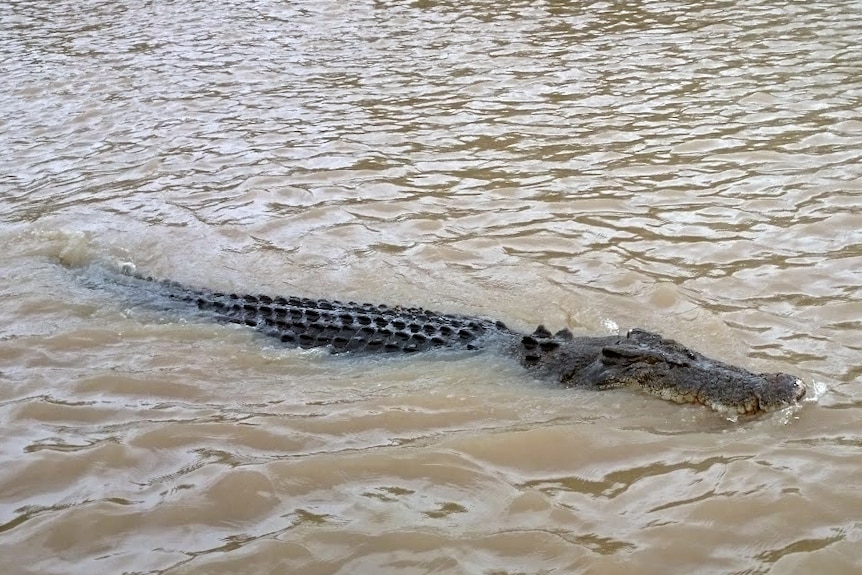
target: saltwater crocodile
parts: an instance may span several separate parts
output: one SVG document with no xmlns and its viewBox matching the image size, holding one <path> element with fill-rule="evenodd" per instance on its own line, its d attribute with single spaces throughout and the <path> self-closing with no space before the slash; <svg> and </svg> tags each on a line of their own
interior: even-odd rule
<svg viewBox="0 0 862 575">
<path fill-rule="evenodd" d="M 113 277 L 111 282 L 197 308 L 199 312 L 218 320 L 249 326 L 289 346 L 308 348 L 326 348 L 334 353 L 412 353 L 435 349 L 497 349 L 516 358 L 527 369 L 558 381 L 562 386 L 598 389 L 634 387 L 674 402 L 703 404 L 717 411 L 732 414 L 749 414 L 772 411 L 795 404 L 806 394 L 806 387 L 799 378 L 783 373 L 756 373 L 709 358 L 674 341 L 642 329 L 633 329 L 624 336 L 575 336 L 566 328 L 553 334 L 541 325 L 531 334 L 521 333 L 491 319 L 433 312 L 422 308 L 379 305 L 310 298 L 235 294 L 188 287 L 176 282 L 126 273 Z"/>
</svg>

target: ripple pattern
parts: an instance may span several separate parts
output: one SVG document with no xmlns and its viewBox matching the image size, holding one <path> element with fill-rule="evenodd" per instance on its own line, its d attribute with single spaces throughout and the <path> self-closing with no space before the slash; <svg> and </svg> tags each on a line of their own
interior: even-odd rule
<svg viewBox="0 0 862 575">
<path fill-rule="evenodd" d="M 612 2 L 440 0 L 153 2 L 7 0 L 0 8 L 0 428 L 0 569 L 10 573 L 586 573 L 619 571 L 635 563 L 648 573 L 858 572 L 861 568 L 859 508 L 862 300 L 862 6 L 859 2 L 665 1 Z M 151 274 L 211 288 L 411 305 L 498 318 L 519 328 L 540 323 L 591 333 L 638 325 L 666 333 L 710 354 L 765 370 L 800 373 L 822 394 L 797 412 L 737 423 L 624 392 L 593 394 L 548 389 L 495 357 L 423 358 L 372 363 L 267 348 L 240 330 L 191 323 L 122 305 L 82 288 L 49 261 L 122 259 Z"/>
</svg>

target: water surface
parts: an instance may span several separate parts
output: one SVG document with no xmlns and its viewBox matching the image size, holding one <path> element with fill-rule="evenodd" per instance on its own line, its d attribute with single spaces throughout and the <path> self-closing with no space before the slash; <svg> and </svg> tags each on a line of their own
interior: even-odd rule
<svg viewBox="0 0 862 575">
<path fill-rule="evenodd" d="M 857 573 L 862 567 L 860 340 L 862 336 L 862 5 L 858 2 L 362 2 L 10 1 L 0 7 L 0 425 L 0 566 L 3 573 L 304 573 Z M 130 262 L 145 273 L 218 289 L 407 304 L 494 317 L 524 331 L 540 324 L 598 335 L 642 325 L 749 369 L 798 373 L 816 398 L 788 412 L 730 421 L 701 407 L 673 405 L 626 389 L 601 393 L 555 389 L 499 356 L 464 354 L 366 360 L 279 348 L 239 328 L 203 323 L 137 306 L 85 285 L 59 263 Z"/>
</svg>

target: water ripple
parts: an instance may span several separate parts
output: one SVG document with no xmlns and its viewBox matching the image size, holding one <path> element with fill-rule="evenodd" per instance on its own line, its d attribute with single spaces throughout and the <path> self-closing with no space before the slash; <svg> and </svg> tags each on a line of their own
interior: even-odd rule
<svg viewBox="0 0 862 575">
<path fill-rule="evenodd" d="M 9 1 L 0 6 L 0 198 L 0 383 L 0 566 L 35 573 L 254 571 L 401 572 L 604 572 L 634 561 L 663 572 L 859 571 L 858 443 L 862 264 L 862 57 L 859 2 L 612 2 L 518 1 L 272 2 Z M 760 368 L 799 372 L 821 392 L 800 410 L 739 424 L 623 391 L 596 394 L 548 389 L 497 357 L 361 364 L 270 348 L 239 330 L 194 324 L 126 307 L 77 285 L 45 261 L 131 260 L 146 272 L 218 288 L 415 304 L 498 317 L 520 328 L 541 322 L 602 334 L 615 325 L 652 327 L 718 356 Z"/>
</svg>

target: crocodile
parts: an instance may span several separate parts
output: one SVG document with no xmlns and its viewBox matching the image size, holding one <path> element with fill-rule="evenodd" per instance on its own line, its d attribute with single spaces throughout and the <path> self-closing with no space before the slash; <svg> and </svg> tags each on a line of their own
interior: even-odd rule
<svg viewBox="0 0 862 575">
<path fill-rule="evenodd" d="M 112 275 L 112 283 L 148 293 L 153 297 L 178 302 L 200 314 L 219 321 L 249 326 L 287 346 L 302 348 L 323 348 L 333 353 L 374 354 L 387 353 L 411 354 L 436 349 L 484 350 L 495 349 L 516 359 L 526 370 L 556 381 L 563 386 L 602 390 L 630 386 L 672 402 L 701 404 L 731 416 L 774 411 L 797 404 L 806 394 L 806 386 L 800 378 L 784 373 L 757 373 L 710 358 L 673 340 L 643 329 L 631 329 L 626 335 L 576 336 L 566 328 L 553 333 L 541 325 L 530 334 L 508 328 L 503 322 L 481 317 L 441 313 L 418 307 L 391 306 L 292 296 L 276 296 L 230 293 L 190 287 L 177 282 L 140 275 L 129 268 Z"/>
</svg>

